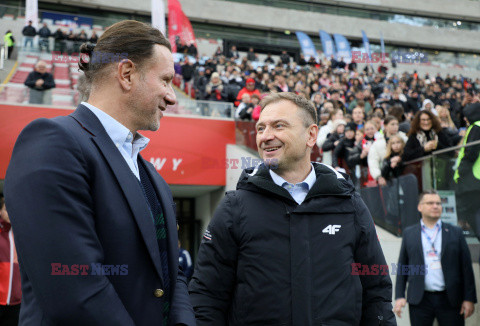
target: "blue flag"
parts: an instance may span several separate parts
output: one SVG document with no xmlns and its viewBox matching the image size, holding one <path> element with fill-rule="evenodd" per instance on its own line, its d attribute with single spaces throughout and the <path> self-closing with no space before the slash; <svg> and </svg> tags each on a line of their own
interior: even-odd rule
<svg viewBox="0 0 480 326">
<path fill-rule="evenodd" d="M 367 54 L 369 59 L 372 60 L 371 53 L 371 51 L 369 41 L 367 36 L 365 32 L 362 29 L 362 35 L 363 43 L 365 51 Z"/>
<path fill-rule="evenodd" d="M 348 41 L 343 35 L 339 34 L 334 34 L 335 46 L 336 44 L 337 52 L 337 60 L 340 60 L 342 57 L 346 63 L 350 63 L 352 58 L 352 55 L 349 42 Z"/>
<path fill-rule="evenodd" d="M 326 58 L 331 59 L 329 58 L 333 55 L 335 55 L 335 51 L 333 42 L 331 37 L 329 34 L 322 30 L 320 30 L 319 33 L 321 39 L 323 51 Z"/>
<path fill-rule="evenodd" d="M 312 41 L 308 35 L 302 32 L 298 31 L 297 30 L 296 35 L 297 37 L 301 47 L 302 53 L 305 57 L 306 60 L 309 60 L 311 56 L 312 57 L 317 58 L 317 55 L 315 47 Z"/>
</svg>

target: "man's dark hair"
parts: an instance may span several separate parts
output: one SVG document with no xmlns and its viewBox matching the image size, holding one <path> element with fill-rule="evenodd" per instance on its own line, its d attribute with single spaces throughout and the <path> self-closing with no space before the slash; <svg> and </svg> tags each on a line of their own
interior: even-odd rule
<svg viewBox="0 0 480 326">
<path fill-rule="evenodd" d="M 262 112 L 267 105 L 276 103 L 282 101 L 287 101 L 291 102 L 297 106 L 301 110 L 305 127 L 308 127 L 312 124 L 316 124 L 317 120 L 317 113 L 312 101 L 305 98 L 294 93 L 288 92 L 283 92 L 279 93 L 271 93 L 262 100 L 260 104 Z"/>
<path fill-rule="evenodd" d="M 433 189 L 429 189 L 431 190 L 426 190 L 421 193 L 420 192 L 419 199 L 419 204 L 422 201 L 425 195 L 439 195 L 437 191 Z"/>
<path fill-rule="evenodd" d="M 129 59 L 141 70 L 147 61 L 152 57 L 154 50 L 154 45 L 158 44 L 167 47 L 171 52 L 171 45 L 167 38 L 157 29 L 147 24 L 132 20 L 125 20 L 109 26 L 99 39 L 96 45 L 85 43 L 80 47 L 80 52 L 79 69 L 83 71 L 88 81 L 91 82 L 101 77 L 104 72 L 106 67 L 123 59 Z M 85 56 L 89 56 L 89 62 L 85 61 Z"/>
</svg>

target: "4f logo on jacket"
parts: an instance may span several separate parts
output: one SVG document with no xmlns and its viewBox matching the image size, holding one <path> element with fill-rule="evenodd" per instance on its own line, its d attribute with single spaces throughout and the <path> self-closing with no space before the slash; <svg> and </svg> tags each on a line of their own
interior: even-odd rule
<svg viewBox="0 0 480 326">
<path fill-rule="evenodd" d="M 325 233 L 327 233 L 331 235 L 335 235 L 335 233 L 339 231 L 341 227 L 341 225 L 329 225 L 325 228 L 324 228 L 322 232 Z"/>
</svg>

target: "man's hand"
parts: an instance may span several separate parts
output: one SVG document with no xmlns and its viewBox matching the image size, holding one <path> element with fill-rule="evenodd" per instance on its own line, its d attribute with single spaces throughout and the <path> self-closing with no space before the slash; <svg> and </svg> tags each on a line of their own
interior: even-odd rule
<svg viewBox="0 0 480 326">
<path fill-rule="evenodd" d="M 461 308 L 460 314 L 463 314 L 465 319 L 469 318 L 473 313 L 475 308 L 474 307 L 474 303 L 469 301 L 463 301 Z"/>
<path fill-rule="evenodd" d="M 395 301 L 395 305 L 393 309 L 393 312 L 401 319 L 402 309 L 406 304 L 406 299 L 404 298 L 400 298 Z"/>
<path fill-rule="evenodd" d="M 44 84 L 44 80 L 42 79 L 38 79 L 35 83 L 36 87 L 40 87 Z"/>
</svg>

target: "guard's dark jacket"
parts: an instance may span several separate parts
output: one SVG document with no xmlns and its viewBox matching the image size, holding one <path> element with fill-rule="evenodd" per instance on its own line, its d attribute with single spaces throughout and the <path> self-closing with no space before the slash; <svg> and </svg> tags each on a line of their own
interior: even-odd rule
<svg viewBox="0 0 480 326">
<path fill-rule="evenodd" d="M 392 287 L 389 275 L 371 275 L 359 276 L 352 264 L 357 263 L 372 267 L 386 264 L 375 230 L 372 218 L 365 205 L 345 175 L 338 173 L 326 165 L 314 163 L 317 180 L 302 204 L 298 205 L 285 189 L 275 185 L 265 165 L 243 171 L 235 191 L 228 192 L 216 212 L 202 240 L 194 275 L 190 285 L 191 300 L 195 310 L 198 326 L 280 325 L 297 326 L 320 325 L 351 326 L 358 325 L 396 325 L 391 303 Z"/>
</svg>

